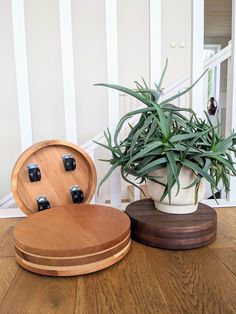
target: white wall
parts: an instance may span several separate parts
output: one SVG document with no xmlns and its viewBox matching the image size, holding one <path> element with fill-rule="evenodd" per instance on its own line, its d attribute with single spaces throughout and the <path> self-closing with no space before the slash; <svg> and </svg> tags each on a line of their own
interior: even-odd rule
<svg viewBox="0 0 236 314">
<path fill-rule="evenodd" d="M 32 109 L 33 142 L 37 142 L 46 139 L 65 138 L 65 130 L 64 113 L 61 56 L 60 40 L 59 17 L 59 9 L 57 0 L 43 0 L 39 1 L 35 0 L 25 0 L 25 16 L 26 38 L 28 61 L 29 78 L 30 86 L 30 97 Z"/>
<path fill-rule="evenodd" d="M 136 80 L 140 82 L 142 77 L 149 83 L 149 56 L 150 52 L 149 45 L 149 0 L 141 0 L 137 1 L 133 0 L 119 0 L 117 4 L 118 24 L 118 52 L 119 74 L 119 84 L 131 88 L 135 87 L 134 81 Z M 120 116 L 123 116 L 127 112 L 135 109 L 139 104 L 135 99 L 125 94 L 120 94 Z"/>
<path fill-rule="evenodd" d="M 149 1 L 145 0 L 118 0 L 118 47 L 119 69 L 119 81 L 121 85 L 128 86 L 133 88 L 135 80 L 141 81 L 142 76 L 148 83 L 149 79 Z"/>
<path fill-rule="evenodd" d="M 73 34 L 75 74 L 75 82 L 77 109 L 78 125 L 78 139 L 80 144 L 84 143 L 107 127 L 108 122 L 107 109 L 107 92 L 105 88 L 92 86 L 93 84 L 107 81 L 106 74 L 106 44 L 105 21 L 105 4 L 104 0 L 88 0 L 84 1 L 72 0 L 72 10 Z"/>
<path fill-rule="evenodd" d="M 24 0 L 25 12 L 26 43 L 33 132 L 33 138 L 34 142 L 45 139 L 65 139 L 65 131 L 62 68 L 60 35 L 59 0 Z M 74 61 L 75 84 L 77 119 L 78 143 L 82 144 L 101 131 L 107 126 L 107 92 L 105 88 L 92 86 L 97 82 L 106 82 L 106 45 L 105 22 L 105 0 L 72 0 L 72 26 Z M 20 152 L 20 143 L 15 71 L 12 29 L 11 4 L 10 0 L 0 0 L 0 123 L 1 127 L 0 140 L 1 145 L 0 164 L 0 198 L 10 192 L 10 176 L 13 165 Z M 148 82 L 149 76 L 149 0 L 118 0 L 117 12 L 118 22 L 118 46 L 119 78 L 120 84 L 133 86 L 133 80 L 139 80 L 143 76 Z M 167 86 L 180 78 L 190 70 L 190 17 L 191 9 L 189 0 L 162 0 L 162 31 L 163 35 L 162 62 L 164 66 L 165 57 L 169 57 L 169 66 L 164 85 Z M 129 110 L 138 104 L 126 96 L 120 95 L 121 112 Z M 176 42 L 176 48 L 170 48 L 169 43 L 172 41 Z M 186 42 L 186 48 L 178 47 L 181 42 Z M 104 191 L 104 200 L 107 196 L 107 191 Z M 102 168 L 99 163 L 99 173 Z M 127 197 L 124 190 L 123 197 Z"/>
<path fill-rule="evenodd" d="M 0 153 L 0 198 L 10 192 L 10 180 L 11 170 L 20 152 L 20 145 L 19 126 L 17 102 L 16 81 L 14 57 L 13 36 L 11 18 L 11 3 L 7 0 L 0 0 L 0 142 L 1 146 Z"/>
<path fill-rule="evenodd" d="M 168 60 L 169 65 L 163 85 L 164 86 L 168 86 L 181 78 L 190 71 L 191 53 L 191 0 L 162 0 L 162 65 L 164 66 L 166 57 Z M 183 48 L 179 47 L 181 43 L 187 45 Z M 173 48 L 169 47 L 171 43 L 176 46 Z"/>
</svg>

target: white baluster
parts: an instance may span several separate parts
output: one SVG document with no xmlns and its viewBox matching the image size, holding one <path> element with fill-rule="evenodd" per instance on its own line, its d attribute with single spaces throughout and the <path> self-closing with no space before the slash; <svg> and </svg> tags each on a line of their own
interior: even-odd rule
<svg viewBox="0 0 236 314">
<path fill-rule="evenodd" d="M 141 191 L 136 187 L 134 187 L 134 192 L 133 197 L 134 201 L 140 200 Z"/>
<path fill-rule="evenodd" d="M 24 7 L 24 0 L 12 0 L 11 3 L 12 11 L 13 33 L 14 48 L 16 72 L 17 93 L 18 97 L 19 120 L 20 124 L 21 148 L 22 152 L 27 148 L 32 145 L 32 133 L 31 112 L 30 101 L 29 80 L 28 75 L 27 56 L 26 45 L 25 30 Z"/>
<path fill-rule="evenodd" d="M 161 38 L 161 15 L 162 17 L 161 10 L 161 0 L 151 0 L 149 1 L 150 31 L 150 84 L 153 88 L 154 84 L 158 82 L 161 76 Z"/>
<path fill-rule="evenodd" d="M 204 58 L 204 0 L 192 0 L 192 44 L 191 67 L 191 82 L 193 83 L 200 77 L 203 72 Z M 191 94 L 191 104 L 192 108 L 196 113 L 200 117 L 204 117 L 204 112 L 203 89 L 203 82 L 201 79 L 196 86 L 192 89 Z"/>
<path fill-rule="evenodd" d="M 106 40 L 107 62 L 107 79 L 109 83 L 118 84 L 118 48 L 117 25 L 117 0 L 105 0 L 106 22 Z M 119 118 L 119 96 L 117 90 L 108 89 L 108 116 L 109 128 L 112 135 L 114 135 L 116 125 L 118 124 Z M 120 174 L 119 169 L 116 169 L 111 176 L 110 181 L 110 193 L 111 205 L 119 208 L 121 203 L 121 178 Z"/>
<path fill-rule="evenodd" d="M 75 97 L 74 67 L 73 58 L 72 26 L 71 11 L 71 0 L 59 0 L 60 24 L 61 42 L 62 64 L 63 79 L 64 103 L 65 117 L 66 139 L 74 143 L 77 143 L 76 102 Z"/>
<path fill-rule="evenodd" d="M 95 165 L 95 150 L 91 150 L 89 153 L 89 155 Z M 95 193 L 93 197 L 90 202 L 91 204 L 95 204 L 96 202 L 96 190 Z"/>
<path fill-rule="evenodd" d="M 229 131 L 232 129 L 236 130 L 236 75 L 236 1 L 234 0 L 232 2 L 232 55 L 230 63 L 230 71 L 229 76 L 230 80 L 228 80 L 229 90 L 228 88 L 229 93 L 229 97 L 230 98 L 226 99 L 230 101 L 227 103 L 227 117 L 226 124 L 228 128 L 227 131 L 228 134 L 225 135 L 229 135 Z M 228 200 L 231 201 L 236 201 L 236 177 L 231 176 L 230 179 L 230 192 L 228 196 Z M 236 162 L 236 157 L 232 156 L 235 162 Z"/>
</svg>

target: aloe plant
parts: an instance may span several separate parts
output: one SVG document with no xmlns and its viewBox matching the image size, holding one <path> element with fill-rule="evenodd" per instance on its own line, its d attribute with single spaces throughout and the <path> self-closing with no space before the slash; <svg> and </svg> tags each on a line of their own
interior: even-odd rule
<svg viewBox="0 0 236 314">
<path fill-rule="evenodd" d="M 111 159 L 105 160 L 111 164 L 111 168 L 99 184 L 99 188 L 109 177 L 116 168 L 120 166 L 122 178 L 126 181 L 138 187 L 134 182 L 130 181 L 129 176 L 131 175 L 140 180 L 140 184 L 148 179 L 163 185 L 159 177 L 150 175 L 152 171 L 162 168 L 167 168 L 167 182 L 162 196 L 161 201 L 168 195 L 170 203 L 171 201 L 171 191 L 174 184 L 178 186 L 178 193 L 180 186 L 178 177 L 182 166 L 184 166 L 192 170 L 196 175 L 196 180 L 190 185 L 183 188 L 187 189 L 195 185 L 195 202 L 197 202 L 200 180 L 203 178 L 210 183 L 213 195 L 218 191 L 218 184 L 221 179 L 227 194 L 230 190 L 229 179 L 230 175 L 236 176 L 236 172 L 231 154 L 236 155 L 236 133 L 233 132 L 229 137 L 225 138 L 221 135 L 219 122 L 217 126 L 213 126 L 207 114 L 205 119 L 198 118 L 192 109 L 181 108 L 174 106 L 171 102 L 191 90 L 201 77 L 192 85 L 184 91 L 161 102 L 162 86 L 163 79 L 167 66 L 167 62 L 159 83 L 155 84 L 155 88 L 152 90 L 142 78 L 142 83 L 135 81 L 136 88 L 134 90 L 122 86 L 102 83 L 94 85 L 112 88 L 132 96 L 142 102 L 146 107 L 129 112 L 122 117 L 117 126 L 113 137 L 108 129 L 104 133 L 107 144 L 97 143 L 107 149 L 111 152 Z M 138 118 L 136 125 L 129 125 L 130 129 L 127 137 L 123 140 L 119 141 L 120 135 L 123 129 L 125 122 L 136 115 Z M 189 113 L 190 118 L 186 117 L 185 112 Z"/>
</svg>

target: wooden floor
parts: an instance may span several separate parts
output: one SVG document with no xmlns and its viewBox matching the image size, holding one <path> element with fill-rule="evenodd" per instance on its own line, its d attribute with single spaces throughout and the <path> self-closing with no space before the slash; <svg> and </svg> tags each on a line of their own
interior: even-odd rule
<svg viewBox="0 0 236 314">
<path fill-rule="evenodd" d="M 236 313 L 236 208 L 217 209 L 218 215 L 218 236 L 216 242 L 205 248 L 185 251 L 173 251 L 161 250 L 149 247 L 133 242 L 130 253 L 120 262 L 106 270 L 85 276 L 66 278 L 53 278 L 36 275 L 22 269 L 15 263 L 12 235 L 13 228 L 19 219 L 0 219 L 0 314 L 14 313 L 12 314 L 59 313 L 67 314 L 74 313 L 145 313 L 184 313 L 188 314 L 202 313 L 219 314 Z"/>
</svg>

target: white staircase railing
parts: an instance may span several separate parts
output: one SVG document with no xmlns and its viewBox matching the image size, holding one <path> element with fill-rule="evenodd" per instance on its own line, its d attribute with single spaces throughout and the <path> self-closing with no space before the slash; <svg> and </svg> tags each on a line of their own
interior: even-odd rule
<svg viewBox="0 0 236 314">
<path fill-rule="evenodd" d="M 7 208 L 14 204 L 14 201 L 12 193 L 9 193 L 9 194 L 5 196 L 5 197 L 0 200 L 0 208 Z"/>
<path fill-rule="evenodd" d="M 211 69 L 219 65 L 223 62 L 231 57 L 231 46 L 230 44 L 215 55 L 209 59 L 205 61 L 204 68 L 207 69 Z M 182 91 L 189 85 L 190 79 L 190 75 L 186 75 L 183 77 L 168 88 L 164 89 L 164 93 L 162 97 L 163 100 L 171 96 L 172 95 Z M 81 146 L 91 157 L 96 165 L 95 153 L 99 145 L 93 142 L 94 140 L 101 143 L 105 143 L 105 138 L 103 132 L 102 132 Z M 0 208 L 8 208 L 15 204 L 14 199 L 12 193 L 10 193 L 0 200 Z M 190 105 L 187 103 L 188 99 L 188 95 L 183 98 L 185 103 L 183 104 L 179 102 L 177 105 L 186 106 Z M 134 123 L 137 118 L 129 119 L 129 123 Z M 96 199 L 94 198 L 93 202 L 96 202 Z"/>
<path fill-rule="evenodd" d="M 204 70 L 213 68 L 220 64 L 229 58 L 230 58 L 231 54 L 231 44 L 230 44 L 224 48 L 212 57 L 206 60 L 204 64 Z M 172 94 L 175 94 L 182 90 L 188 86 L 190 81 L 190 74 L 188 74 L 184 76 L 179 80 L 177 81 L 169 87 L 165 89 L 165 93 L 164 98 Z"/>
</svg>

